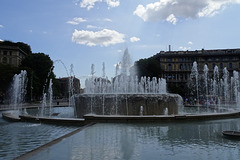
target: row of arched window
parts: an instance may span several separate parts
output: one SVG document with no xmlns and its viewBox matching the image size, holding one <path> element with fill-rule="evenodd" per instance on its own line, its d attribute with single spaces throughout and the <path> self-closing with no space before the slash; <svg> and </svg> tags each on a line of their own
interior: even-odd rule
<svg viewBox="0 0 240 160">
<path fill-rule="evenodd" d="M 168 71 L 177 70 L 184 71 L 185 70 L 191 70 L 192 66 L 192 64 L 180 64 L 178 69 L 177 69 L 177 65 L 171 64 L 170 63 L 167 65 L 167 69 Z M 228 63 L 224 63 L 226 64 L 220 63 L 218 67 L 220 68 L 218 69 L 224 69 L 222 68 L 227 67 L 227 69 L 232 69 L 236 67 L 238 67 L 233 64 L 235 63 L 230 62 Z M 207 63 L 209 69 L 212 69 L 213 70 L 216 65 L 217 64 L 213 63 L 212 64 L 210 67 Z M 240 63 L 239 61 L 238 66 L 239 70 L 240 68 Z"/>
</svg>

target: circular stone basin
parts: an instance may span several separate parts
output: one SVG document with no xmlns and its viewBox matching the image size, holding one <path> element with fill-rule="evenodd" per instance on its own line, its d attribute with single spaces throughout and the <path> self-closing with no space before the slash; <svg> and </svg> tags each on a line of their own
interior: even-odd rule
<svg viewBox="0 0 240 160">
<path fill-rule="evenodd" d="M 166 114 L 170 115 L 174 114 L 178 114 L 178 109 L 182 104 L 182 97 L 177 94 L 79 94 L 74 96 L 75 102 L 76 113 L 78 118 L 82 118 L 86 114 L 92 113 L 98 115 L 140 115 L 140 111 L 142 115 L 162 115 Z"/>
</svg>

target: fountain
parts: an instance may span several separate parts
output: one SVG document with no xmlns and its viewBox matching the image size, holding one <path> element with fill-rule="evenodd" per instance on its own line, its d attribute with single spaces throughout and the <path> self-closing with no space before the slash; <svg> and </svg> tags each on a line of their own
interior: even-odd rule
<svg viewBox="0 0 240 160">
<path fill-rule="evenodd" d="M 47 93 L 43 93 L 43 97 L 40 111 L 40 116 L 43 117 L 47 115 L 50 116 L 52 115 L 52 105 L 53 97 L 52 84 L 52 80 L 51 78 L 49 82 L 48 95 Z M 47 106 L 49 109 L 47 114 L 47 111 L 44 109 L 46 109 Z M 48 105 L 47 102 L 47 98 L 48 100 Z"/>
<path fill-rule="evenodd" d="M 22 70 L 19 74 L 15 74 L 13 78 L 13 81 L 10 90 L 10 106 L 11 106 L 13 110 L 15 110 L 18 115 L 22 109 L 22 105 L 24 102 L 26 92 L 27 76 L 27 72 L 24 70 Z"/>
<path fill-rule="evenodd" d="M 239 85 L 239 75 L 237 71 L 233 71 L 233 75 L 230 79 L 229 72 L 226 67 L 222 70 L 221 75 L 222 73 L 222 77 L 220 77 L 220 72 L 217 66 L 214 66 L 212 78 L 210 78 L 209 74 L 209 70 L 206 64 L 204 66 L 202 75 L 198 73 L 197 64 L 198 63 L 194 62 L 193 65 L 190 82 L 195 84 L 191 84 L 188 86 L 194 86 L 195 90 L 193 89 L 197 98 L 200 102 L 200 106 L 205 106 L 210 107 L 215 109 L 215 112 L 218 112 L 220 110 L 228 111 L 238 110 L 240 106 L 239 99 L 239 94 L 240 90 Z M 201 83 L 202 80 L 205 83 Z M 201 97 L 201 99 L 198 98 Z"/>
<path fill-rule="evenodd" d="M 32 159 L 38 159 L 51 157 L 68 159 L 72 156 L 82 159 L 121 159 L 145 159 L 151 157 L 154 159 L 159 158 L 159 151 L 164 149 L 161 154 L 164 159 L 182 159 L 186 158 L 203 159 L 218 159 L 223 157 L 226 159 L 236 159 L 239 157 L 237 148 L 238 144 L 225 138 L 221 137 L 222 130 L 240 130 L 239 119 L 204 121 L 190 123 L 187 121 L 198 120 L 204 120 L 226 118 L 235 118 L 240 116 L 239 112 L 224 114 L 219 113 L 201 115 L 197 114 L 193 115 L 188 114 L 184 115 L 179 114 L 179 100 L 181 103 L 181 96 L 174 94 L 168 94 L 166 88 L 166 80 L 162 79 L 143 77 L 139 78 L 129 73 L 129 59 L 123 58 L 123 63 L 116 65 L 116 76 L 110 80 L 105 76 L 105 65 L 103 62 L 102 77 L 95 77 L 94 64 L 91 68 L 91 77 L 86 80 L 86 88 L 84 94 L 74 95 L 74 100 L 78 118 L 88 113 L 100 115 L 123 115 L 118 119 L 109 119 L 104 122 L 118 122 L 123 119 L 127 122 L 136 122 L 131 118 L 135 116 L 138 122 L 140 118 L 144 123 L 124 124 L 120 123 L 114 124 L 100 123 L 92 126 L 87 129 L 81 128 L 50 143 L 36 150 L 35 147 L 47 142 L 42 140 L 50 135 L 44 132 L 56 131 L 58 127 L 50 126 L 45 129 L 36 131 L 36 126 L 40 126 L 44 127 L 42 123 L 38 125 L 34 124 L 29 125 L 24 123 L 14 123 L 17 125 L 23 125 L 23 127 L 14 127 L 10 129 L 4 125 L 0 125 L 5 134 L 14 133 L 10 141 L 7 135 L 2 136 L 5 141 L 9 141 L 14 146 L 21 146 L 11 152 L 5 155 L 1 152 L 3 158 L 10 155 L 20 148 L 25 145 L 27 149 L 35 149 L 30 154 L 22 155 Z M 207 65 L 204 66 L 203 75 L 199 71 L 195 62 L 192 77 L 195 84 L 194 89 L 197 93 L 200 104 L 203 92 L 206 100 L 212 102 L 209 107 L 231 109 L 232 105 L 239 107 L 240 100 L 239 87 L 239 74 L 234 70 L 233 77 L 229 78 L 229 73 L 226 68 L 223 71 L 223 76 L 221 79 L 217 66 L 215 66 L 211 77 Z M 82 119 L 50 118 L 19 116 L 24 121 L 63 124 L 85 125 L 91 122 L 88 117 L 84 120 Z M 26 73 L 23 74 L 17 78 L 19 83 L 15 84 L 24 84 Z M 46 106 L 47 94 L 43 94 L 43 108 Z M 26 136 L 33 138 L 26 142 L 25 141 L 20 145 L 16 145 L 23 140 L 27 140 Z M 51 97 L 52 92 L 50 79 L 48 93 Z M 182 123 L 167 123 L 163 120 L 170 121 L 179 121 Z M 36 142 L 36 137 L 41 137 L 38 144 Z M 25 94 L 24 92 L 19 92 L 22 98 Z M 22 89 L 18 89 L 23 91 L 25 85 L 20 85 Z M 72 84 L 72 78 L 69 79 L 70 87 Z M 21 103 L 13 108 L 22 107 Z M 42 136 L 35 133 L 45 133 L 42 138 Z M 121 74 L 118 74 L 120 67 L 122 70 Z M 216 148 L 222 152 L 215 152 Z M 124 54 L 128 54 L 127 49 Z M 73 93 L 71 89 L 68 92 Z M 196 148 L 194 152 L 191 149 Z M 102 122 L 98 118 L 98 122 Z M 109 145 L 113 150 L 109 149 Z M 51 132 L 51 135 L 56 138 Z"/>
<path fill-rule="evenodd" d="M 166 107 L 168 115 L 178 114 L 178 108 L 181 103 L 182 97 L 176 94 L 171 94 L 167 93 L 166 88 L 166 80 L 162 78 L 158 78 L 142 77 L 140 79 L 132 74 L 130 74 L 130 70 L 131 64 L 130 56 L 127 49 L 126 49 L 123 56 L 121 64 L 121 74 L 116 76 L 110 80 L 105 76 L 105 65 L 103 64 L 103 77 L 94 77 L 94 65 L 92 65 L 91 70 L 91 74 L 92 76 L 85 81 L 85 90 L 84 94 L 75 95 L 75 103 L 76 107 L 77 117 L 82 117 L 86 114 L 109 115 L 139 115 L 139 113 L 143 113 L 145 115 L 162 115 L 166 114 Z M 116 69 L 116 74 L 118 73 L 119 67 L 117 64 Z M 141 112 L 141 108 L 143 109 Z"/>
<path fill-rule="evenodd" d="M 39 114 L 41 117 L 45 117 L 46 116 L 50 117 L 59 113 L 53 113 L 53 91 L 52 87 L 53 83 L 52 84 L 52 79 L 49 79 L 49 77 L 52 71 L 53 67 L 53 65 L 50 69 L 49 73 L 48 71 L 48 76 L 47 76 L 45 84 L 43 88 L 43 93 L 42 104 L 40 108 L 39 109 Z M 74 91 L 73 81 L 74 77 L 73 66 L 71 63 L 70 68 L 70 75 L 69 73 L 66 66 L 65 65 L 61 60 L 57 60 L 53 63 L 59 62 L 61 63 L 66 71 L 68 77 L 68 86 L 69 84 L 68 91 L 69 95 L 68 100 L 68 107 L 72 107 L 75 108 L 74 99 L 74 95 L 73 97 Z M 47 85 L 48 79 L 49 81 L 49 83 L 47 93 L 45 93 L 45 88 Z"/>
<path fill-rule="evenodd" d="M 46 93 L 44 93 L 43 96 L 43 98 L 41 106 L 40 116 L 42 117 L 46 114 L 44 112 L 45 110 L 46 105 L 47 107 L 46 98 Z"/>
<path fill-rule="evenodd" d="M 195 81 L 192 83 L 195 83 L 196 95 L 197 99 L 196 100 L 196 105 L 200 104 L 199 103 L 199 77 L 198 79 L 199 76 L 197 63 L 195 62 L 194 62 L 192 67 L 191 74 L 190 73 L 191 80 Z"/>
</svg>

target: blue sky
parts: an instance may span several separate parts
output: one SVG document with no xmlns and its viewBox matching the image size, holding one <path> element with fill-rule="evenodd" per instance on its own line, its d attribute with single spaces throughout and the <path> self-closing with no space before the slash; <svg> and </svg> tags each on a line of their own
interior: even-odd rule
<svg viewBox="0 0 240 160">
<path fill-rule="evenodd" d="M 102 64 L 104 61 L 106 68 L 106 74 L 109 78 L 115 75 L 115 65 L 120 61 L 124 51 L 127 47 L 133 62 L 143 58 L 147 58 L 157 53 L 162 50 L 167 51 L 168 45 L 172 45 L 172 50 L 186 50 L 213 49 L 240 48 L 240 0 L 140 0 L 60 0 L 0 0 L 0 40 L 9 40 L 15 42 L 23 42 L 30 45 L 34 53 L 41 52 L 49 55 L 53 61 L 61 59 L 69 71 L 72 63 L 75 76 L 81 79 L 91 73 L 91 64 L 95 65 L 96 76 L 102 76 Z M 67 76 L 66 71 L 61 63 L 56 62 L 54 71 L 57 77 L 63 77 Z"/>
</svg>

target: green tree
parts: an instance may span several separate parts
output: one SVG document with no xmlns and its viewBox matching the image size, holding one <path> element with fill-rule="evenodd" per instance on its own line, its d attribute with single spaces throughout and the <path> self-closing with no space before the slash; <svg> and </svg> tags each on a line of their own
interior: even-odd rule
<svg viewBox="0 0 240 160">
<path fill-rule="evenodd" d="M 188 87 L 187 89 L 186 85 L 174 83 L 169 83 L 168 85 L 167 83 L 168 92 L 171 93 L 176 93 L 182 96 L 182 97 L 186 97 L 188 93 Z"/>
<path fill-rule="evenodd" d="M 135 62 L 134 67 L 138 68 L 137 69 L 138 75 L 139 77 L 143 76 L 152 77 L 160 77 L 162 71 L 159 63 L 154 57 L 151 57 L 147 59 L 140 59 L 140 60 Z"/>
<path fill-rule="evenodd" d="M 43 89 L 45 93 L 48 87 L 49 79 L 55 79 L 55 77 L 53 73 L 53 62 L 48 55 L 46 55 L 43 53 L 33 53 L 26 57 L 22 62 L 21 67 L 28 71 L 28 80 L 27 97 L 30 98 L 31 90 L 32 89 L 32 94 L 33 98 L 37 98 L 38 99 L 42 97 Z"/>
<path fill-rule="evenodd" d="M 1 74 L 0 79 L 0 103 L 2 103 L 4 98 L 6 98 L 7 92 L 10 87 L 12 80 L 14 75 L 20 73 L 20 69 L 16 67 L 14 67 L 10 65 L 2 64 L 0 62 L 0 76 Z"/>
</svg>

